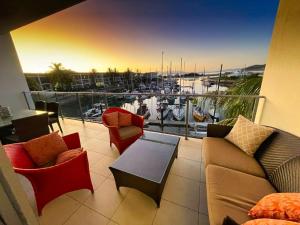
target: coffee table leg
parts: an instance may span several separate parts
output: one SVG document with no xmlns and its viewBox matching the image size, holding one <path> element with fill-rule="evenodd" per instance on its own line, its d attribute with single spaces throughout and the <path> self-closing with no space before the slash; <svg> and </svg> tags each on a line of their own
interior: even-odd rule
<svg viewBox="0 0 300 225">
<path fill-rule="evenodd" d="M 155 199 L 156 205 L 157 203 L 157 208 L 160 208 L 161 196 L 157 196 Z"/>
</svg>

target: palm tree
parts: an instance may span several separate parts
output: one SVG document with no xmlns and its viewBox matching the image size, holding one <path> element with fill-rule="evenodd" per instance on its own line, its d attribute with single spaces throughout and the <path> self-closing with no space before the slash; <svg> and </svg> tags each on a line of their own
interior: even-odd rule
<svg viewBox="0 0 300 225">
<path fill-rule="evenodd" d="M 235 120 L 240 114 L 250 119 L 252 115 L 253 108 L 255 103 L 255 99 L 251 98 L 234 98 L 224 97 L 219 99 L 217 103 L 219 107 L 220 107 L 224 110 L 225 118 L 228 118 L 224 121 L 219 122 L 225 124 L 232 124 Z M 242 78 L 237 81 L 234 87 L 228 89 L 226 92 L 227 95 L 259 95 L 262 81 L 262 76 L 254 75 Z"/>
<path fill-rule="evenodd" d="M 73 71 L 69 70 L 64 68 L 61 63 L 52 63 L 52 65 L 50 67 L 49 78 L 55 90 L 59 90 L 66 91 L 71 89 L 71 85 L 73 80 L 72 75 Z"/>
<path fill-rule="evenodd" d="M 93 68 L 93 70 L 92 68 L 90 73 L 91 75 L 91 84 L 92 88 L 96 88 L 97 87 L 96 80 L 96 76 L 97 70 Z"/>
</svg>

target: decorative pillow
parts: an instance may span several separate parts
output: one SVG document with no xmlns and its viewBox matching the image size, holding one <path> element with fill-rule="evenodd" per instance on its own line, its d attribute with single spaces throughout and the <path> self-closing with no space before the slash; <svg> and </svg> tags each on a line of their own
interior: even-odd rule
<svg viewBox="0 0 300 225">
<path fill-rule="evenodd" d="M 283 220 L 269 219 L 254 219 L 256 220 L 252 220 L 248 221 L 242 225 L 300 225 L 300 224 L 295 222 Z"/>
<path fill-rule="evenodd" d="M 264 141 L 273 133 L 274 129 L 256 124 L 247 119 L 240 115 L 239 115 L 238 119 L 234 126 L 230 132 L 225 138 L 226 139 L 235 145 L 248 154 L 248 155 L 253 156 L 256 151 L 263 142 Z"/>
<path fill-rule="evenodd" d="M 38 138 L 33 139 L 24 143 L 23 144 L 24 149 L 26 150 L 32 159 L 38 166 L 42 167 L 50 162 L 55 161 L 57 155 L 63 152 L 68 150 L 67 146 L 64 141 L 62 137 L 58 135 L 58 131 L 47 135 L 42 136 Z"/>
<path fill-rule="evenodd" d="M 127 113 L 119 113 L 119 118 L 118 116 L 119 122 L 119 126 L 122 127 L 127 126 L 131 126 L 132 124 L 132 115 Z"/>
<path fill-rule="evenodd" d="M 65 162 L 74 158 L 81 154 L 83 150 L 83 148 L 76 148 L 78 149 L 74 149 L 63 152 L 58 155 L 56 160 L 56 164 L 59 164 Z"/>
<path fill-rule="evenodd" d="M 300 193 L 273 193 L 275 194 L 271 194 L 264 197 L 249 211 L 248 215 L 254 218 L 266 218 L 277 219 L 288 220 L 298 222 L 300 222 Z"/>
<path fill-rule="evenodd" d="M 111 112 L 113 113 L 109 113 L 105 114 L 105 118 L 109 126 L 114 126 L 118 127 L 119 125 L 119 121 L 117 120 L 119 120 L 118 116 L 119 118 L 118 112 Z"/>
<path fill-rule="evenodd" d="M 222 225 L 240 225 L 238 223 L 234 221 L 231 217 L 227 216 L 226 216 L 223 221 Z"/>
</svg>

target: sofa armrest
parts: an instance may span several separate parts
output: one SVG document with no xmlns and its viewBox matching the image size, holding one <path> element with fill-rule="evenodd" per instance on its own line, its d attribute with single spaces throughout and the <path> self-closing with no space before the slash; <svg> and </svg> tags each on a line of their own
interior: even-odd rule
<svg viewBox="0 0 300 225">
<path fill-rule="evenodd" d="M 209 124 L 207 127 L 207 137 L 216 137 L 223 138 L 231 131 L 232 127 L 232 126 L 221 125 L 215 124 Z"/>
</svg>

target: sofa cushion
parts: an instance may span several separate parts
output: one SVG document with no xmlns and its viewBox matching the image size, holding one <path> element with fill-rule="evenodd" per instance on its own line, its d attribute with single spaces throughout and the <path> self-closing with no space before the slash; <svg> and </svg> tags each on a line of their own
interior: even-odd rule
<svg viewBox="0 0 300 225">
<path fill-rule="evenodd" d="M 206 165 L 213 164 L 240 171 L 261 177 L 265 177 L 265 173 L 257 161 L 252 157 L 246 154 L 240 149 L 223 138 L 207 137 L 203 139 L 203 157 L 205 161 Z"/>
<path fill-rule="evenodd" d="M 142 133 L 142 129 L 140 127 L 134 126 L 128 126 L 126 127 L 121 127 L 119 130 L 120 137 L 123 141 L 124 140 L 137 135 Z"/>
<path fill-rule="evenodd" d="M 251 175 L 223 167 L 214 165 L 208 165 L 206 168 L 206 178 L 208 206 L 210 225 L 221 225 L 225 217 L 229 216 L 238 223 L 241 224 L 251 219 L 247 214 L 250 209 L 264 196 L 276 192 L 272 185 L 264 178 Z"/>
<path fill-rule="evenodd" d="M 244 151 L 246 153 L 252 157 L 262 143 L 273 133 L 274 129 L 269 127 L 267 127 L 253 123 L 253 122 L 240 115 L 239 115 L 238 119 L 228 135 L 224 138 L 226 139 L 234 144 Z"/>
</svg>

